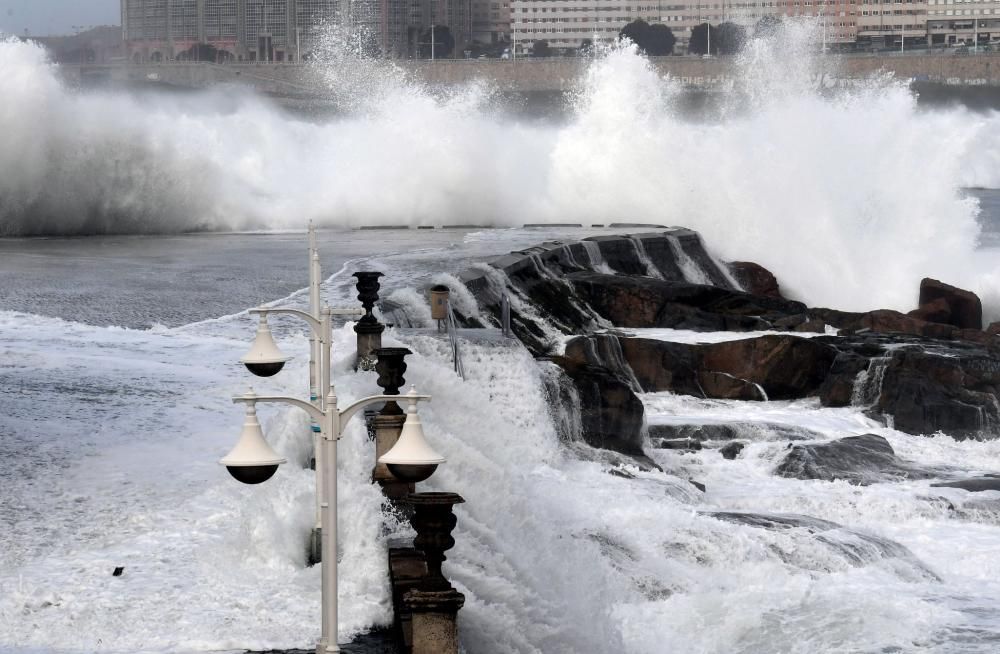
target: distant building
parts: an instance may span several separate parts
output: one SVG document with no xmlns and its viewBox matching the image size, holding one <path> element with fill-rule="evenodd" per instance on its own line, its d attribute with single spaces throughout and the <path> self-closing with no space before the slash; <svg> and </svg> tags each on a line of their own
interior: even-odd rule
<svg viewBox="0 0 1000 654">
<path fill-rule="evenodd" d="M 126 60 L 121 28 L 113 26 L 100 26 L 70 36 L 36 37 L 24 37 L 28 40 L 38 43 L 47 49 L 53 62 L 69 64 L 106 64 L 120 62 Z"/>
<path fill-rule="evenodd" d="M 677 38 L 677 53 L 685 52 L 694 26 L 707 22 L 714 26 L 727 21 L 738 23 L 752 30 L 754 24 L 764 16 L 813 17 L 826 27 L 822 31 L 827 44 L 833 47 L 855 41 L 857 29 L 855 15 L 859 0 L 749 0 L 741 2 L 698 0 L 669 0 L 654 3 L 649 0 L 512 0 L 512 32 L 518 44 L 517 52 L 528 52 L 535 41 L 546 40 L 552 48 L 578 48 L 584 40 L 607 43 L 616 40 L 622 28 L 628 23 L 640 18 L 651 24 L 662 23 L 669 27 Z"/>
<path fill-rule="evenodd" d="M 121 0 L 123 34 L 130 59 L 135 62 L 202 59 L 281 62 L 305 59 L 316 43 L 324 24 L 336 21 L 342 0 Z"/>
<path fill-rule="evenodd" d="M 174 60 L 194 60 L 278 62 L 293 62 L 308 58 L 319 40 L 324 26 L 335 24 L 372 35 L 380 53 L 392 57 L 412 57 L 418 52 L 423 36 L 431 26 L 448 27 L 456 43 L 455 53 L 460 56 L 461 49 L 475 38 L 486 43 L 501 41 L 509 30 L 509 0 L 121 0 L 123 33 L 130 60 L 139 63 Z M 478 18 L 473 18 L 473 3 L 478 5 Z"/>
<path fill-rule="evenodd" d="M 511 0 L 471 0 L 471 40 L 486 44 L 494 44 L 510 40 L 511 24 Z"/>
</svg>

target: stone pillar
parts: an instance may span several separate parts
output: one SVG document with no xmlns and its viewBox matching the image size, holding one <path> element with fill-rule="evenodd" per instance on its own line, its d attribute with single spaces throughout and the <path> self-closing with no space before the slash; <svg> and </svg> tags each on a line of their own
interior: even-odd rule
<svg viewBox="0 0 1000 654">
<path fill-rule="evenodd" d="M 380 288 L 379 278 L 384 274 L 380 272 L 366 271 L 352 274 L 357 280 L 358 299 L 362 304 L 366 312 L 354 327 L 357 337 L 357 350 L 355 366 L 362 369 L 371 369 L 371 355 L 372 351 L 381 347 L 381 336 L 384 331 L 385 326 L 378 322 L 372 312 L 374 305 L 379 299 L 378 292 Z"/>
<path fill-rule="evenodd" d="M 411 654 L 458 654 L 457 612 L 464 606 L 464 595 L 454 589 L 443 575 L 441 567 L 446 557 L 444 552 L 453 547 L 455 542 L 451 534 L 458 520 L 453 512 L 454 505 L 465 501 L 459 494 L 444 492 L 411 493 L 406 500 L 415 509 L 411 521 L 417 533 L 413 548 L 423 553 L 427 568 L 427 574 L 419 583 L 417 588 L 406 592 L 403 599 L 404 608 L 410 613 L 412 647 Z"/>
<path fill-rule="evenodd" d="M 405 421 L 405 415 L 388 415 L 378 414 L 373 419 L 375 433 L 376 461 L 396 444 Z M 373 481 L 380 484 L 385 495 L 394 500 L 402 500 L 414 490 L 414 484 L 398 481 L 383 463 L 376 463 L 372 476 Z"/>
<path fill-rule="evenodd" d="M 404 374 L 406 370 L 405 356 L 412 353 L 406 348 L 377 348 L 371 351 L 376 358 L 375 369 L 379 375 L 376 383 L 382 388 L 385 395 L 399 395 L 400 389 L 405 383 Z M 387 402 L 373 420 L 375 430 L 376 452 L 376 460 L 393 447 L 399 438 L 405 418 L 405 414 L 396 402 Z M 373 480 L 381 485 L 384 494 L 391 499 L 401 500 L 414 491 L 414 484 L 399 481 L 392 475 L 384 464 L 376 463 L 373 473 Z"/>
<path fill-rule="evenodd" d="M 436 591 L 426 592 L 418 590 L 410 590 L 404 597 L 404 604 L 410 614 L 411 654 L 458 654 L 457 612 L 464 606 L 464 595 L 453 589 L 445 591 Z"/>
</svg>

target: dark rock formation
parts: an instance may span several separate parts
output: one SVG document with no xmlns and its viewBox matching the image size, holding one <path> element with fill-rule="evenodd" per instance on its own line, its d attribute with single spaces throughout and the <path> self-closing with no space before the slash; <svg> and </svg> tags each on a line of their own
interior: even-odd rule
<svg viewBox="0 0 1000 654">
<path fill-rule="evenodd" d="M 745 291 L 754 295 L 782 299 L 778 282 L 774 275 L 768 270 L 759 264 L 751 262 L 731 262 L 727 264 L 732 275 Z"/>
<path fill-rule="evenodd" d="M 724 446 L 719 450 L 725 460 L 735 460 L 745 447 L 745 444 L 739 441 L 732 441 Z"/>
<path fill-rule="evenodd" d="M 911 433 L 931 433 L 942 431 L 956 437 L 1000 437 L 1000 406 L 996 400 L 1000 395 L 1000 358 L 969 348 L 964 351 L 954 348 L 944 354 L 919 348 L 893 350 L 885 370 L 878 399 L 872 408 L 873 412 L 892 416 L 894 428 Z"/>
<path fill-rule="evenodd" d="M 774 471 L 776 475 L 799 479 L 815 479 L 828 481 L 841 480 L 860 485 L 906 478 L 928 478 L 934 474 L 919 469 L 898 459 L 889 443 L 881 436 L 870 434 L 852 436 L 826 443 L 793 445 Z"/>
<path fill-rule="evenodd" d="M 784 299 L 758 296 L 726 288 L 680 281 L 669 281 L 647 278 L 626 278 L 587 271 L 569 274 L 566 278 L 580 298 L 601 316 L 617 326 L 638 328 L 665 327 L 703 331 L 745 331 L 771 328 L 771 321 L 780 319 L 790 314 L 803 314 L 807 308 L 802 304 Z"/>
<path fill-rule="evenodd" d="M 922 305 L 917 309 L 908 313 L 907 315 L 926 321 L 944 324 L 951 324 L 952 314 L 951 308 L 945 298 L 938 298 L 928 303 Z"/>
<path fill-rule="evenodd" d="M 721 424 L 683 424 L 679 425 L 671 424 L 661 424 L 649 425 L 647 429 L 649 438 L 653 440 L 659 439 L 666 440 L 695 440 L 699 441 L 712 440 L 732 440 L 739 436 L 737 425 L 723 423 Z"/>
<path fill-rule="evenodd" d="M 932 487 L 944 487 L 959 488 L 971 492 L 1000 491 L 1000 475 L 988 475 L 983 477 L 971 478 L 931 484 Z"/>
<path fill-rule="evenodd" d="M 860 405 L 869 407 L 870 416 L 890 420 L 895 428 L 913 434 L 930 434 L 940 431 L 958 438 L 997 438 L 1000 434 L 1000 348 L 981 346 L 961 341 L 931 342 L 919 338 L 874 334 L 814 339 L 834 345 L 839 352 L 820 390 L 821 402 L 826 406 Z"/>
<path fill-rule="evenodd" d="M 549 242 L 502 257 L 461 276 L 488 318 L 499 321 L 502 296 L 512 297 L 512 328 L 521 341 L 538 357 L 552 353 L 564 334 L 593 334 L 612 325 L 629 328 L 662 327 L 709 331 L 771 330 L 825 332 L 830 325 L 840 334 L 806 339 L 780 335 L 703 345 L 664 342 L 602 334 L 571 341 L 563 357 L 554 357 L 578 389 L 583 438 L 589 443 L 635 456 L 641 451 L 641 405 L 635 391 L 669 391 L 703 397 L 746 400 L 787 399 L 818 395 L 825 406 L 856 405 L 899 429 L 916 434 L 942 431 L 957 437 L 1000 438 L 1000 324 L 981 331 L 981 305 L 975 295 L 929 279 L 921 284 L 921 308 L 911 315 L 885 310 L 857 313 L 815 308 L 781 298 L 774 277 L 758 265 L 739 261 L 727 269 L 712 258 L 696 233 L 678 227 L 658 232 L 628 236 L 603 236 L 570 243 Z M 753 292 L 737 289 L 737 281 Z"/>
<path fill-rule="evenodd" d="M 716 511 L 714 512 L 704 512 L 704 514 L 717 519 L 732 523 L 773 530 L 781 530 L 799 528 L 815 533 L 842 527 L 837 523 L 809 516 L 797 514 L 781 514 L 728 511 Z"/>
<path fill-rule="evenodd" d="M 729 423 L 679 424 L 650 424 L 647 429 L 650 439 L 692 439 L 700 441 L 731 441 L 739 439 L 758 441 L 790 441 L 823 438 L 821 434 L 796 426 L 765 422 L 733 422 Z"/>
<path fill-rule="evenodd" d="M 886 559 L 894 559 L 909 566 L 914 574 L 923 579 L 940 581 L 939 577 L 901 544 L 874 534 L 848 528 L 836 523 L 806 515 L 730 512 L 704 512 L 704 514 L 723 521 L 776 531 L 800 530 L 828 548 L 850 566 L 860 566 Z M 812 558 L 797 558 L 794 551 L 787 551 L 783 557 L 787 563 L 810 569 L 816 564 Z"/>
<path fill-rule="evenodd" d="M 998 321 L 990 324 L 985 330 L 987 334 L 994 336 L 1000 336 L 1000 321 Z"/>
<path fill-rule="evenodd" d="M 768 335 L 760 337 L 710 344 L 685 344 L 634 338 L 621 339 L 621 349 L 625 360 L 631 367 L 640 386 L 647 392 L 669 391 L 711 398 L 756 400 L 800 398 L 817 393 L 838 353 L 832 346 L 814 340 L 785 335 Z"/>
<path fill-rule="evenodd" d="M 580 398 L 582 435 L 585 441 L 592 446 L 609 449 L 631 455 L 642 455 L 642 432 L 644 413 L 643 405 L 628 384 L 605 369 L 595 366 L 577 364 L 567 360 L 557 360 L 575 384 Z"/>
<path fill-rule="evenodd" d="M 930 314 L 939 315 L 946 318 L 935 322 L 943 322 L 962 329 L 982 330 L 982 306 L 979 297 L 972 292 L 952 286 L 931 278 L 923 278 L 920 283 L 919 306 L 918 311 L 926 311 Z"/>
<path fill-rule="evenodd" d="M 687 451 L 697 451 L 702 449 L 702 445 L 700 441 L 689 439 L 651 439 L 652 446 L 659 449 L 665 449 Z"/>
</svg>

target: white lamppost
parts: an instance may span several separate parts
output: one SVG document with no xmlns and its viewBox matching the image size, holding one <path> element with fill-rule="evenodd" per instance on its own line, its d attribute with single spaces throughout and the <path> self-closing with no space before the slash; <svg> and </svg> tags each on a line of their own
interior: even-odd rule
<svg viewBox="0 0 1000 654">
<path fill-rule="evenodd" d="M 220 461 L 237 480 L 251 485 L 267 481 L 285 461 L 267 444 L 256 416 L 256 403 L 263 402 L 288 404 L 305 410 L 320 427 L 320 449 L 317 464 L 320 482 L 317 487 L 318 504 L 321 508 L 322 555 L 321 560 L 322 590 L 322 628 L 317 654 L 333 654 L 341 651 L 337 643 L 338 624 L 337 571 L 337 442 L 341 437 L 345 425 L 359 410 L 373 403 L 404 400 L 408 403 L 405 421 L 397 444 L 378 459 L 400 480 L 415 483 L 427 479 L 445 459 L 431 448 L 425 439 L 417 411 L 418 400 L 429 400 L 430 396 L 418 395 L 414 388 L 406 395 L 380 395 L 363 398 L 341 410 L 330 380 L 330 320 L 335 311 L 325 306 L 318 322 L 308 313 L 292 309 L 256 309 L 251 311 L 261 314 L 261 323 L 251 350 L 241 361 L 254 373 L 268 372 L 268 376 L 276 374 L 288 359 L 278 349 L 267 326 L 267 313 L 297 315 L 308 323 L 319 341 L 321 353 L 320 366 L 322 409 L 307 401 L 282 396 L 257 396 L 251 388 L 245 395 L 232 398 L 234 402 L 247 404 L 246 417 L 240 438 L 233 450 Z"/>
<path fill-rule="evenodd" d="M 276 309 L 258 308 L 250 311 L 260 315 L 257 337 L 250 351 L 241 360 L 251 373 L 265 378 L 277 374 L 291 357 L 283 356 L 274 343 L 267 321 L 267 315 L 271 313 L 286 313 L 303 317 L 311 327 L 310 342 L 309 379 L 310 401 L 322 410 L 325 395 L 322 391 L 323 365 L 329 366 L 320 362 L 322 347 L 326 337 L 331 334 L 331 325 L 324 327 L 321 306 L 321 289 L 322 275 L 315 230 L 311 220 L 308 227 L 309 313 L 288 309 Z M 322 450 L 320 442 L 320 426 L 314 422 L 311 426 L 313 434 L 313 447 L 316 475 L 316 488 L 322 484 Z M 356 316 L 365 315 L 362 309 L 343 310 L 331 310 L 331 315 Z M 321 509 L 317 495 L 317 503 L 313 534 L 319 534 L 321 519 Z"/>
</svg>

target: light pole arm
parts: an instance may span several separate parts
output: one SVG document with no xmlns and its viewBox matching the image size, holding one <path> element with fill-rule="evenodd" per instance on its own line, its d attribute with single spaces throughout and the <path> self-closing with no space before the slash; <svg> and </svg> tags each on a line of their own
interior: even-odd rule
<svg viewBox="0 0 1000 654">
<path fill-rule="evenodd" d="M 325 340 L 323 336 L 322 323 L 307 312 L 295 309 L 281 308 L 273 308 L 259 307 L 261 308 L 250 309 L 248 313 L 265 314 L 263 315 L 276 314 L 294 315 L 306 321 L 310 326 L 315 337 Z"/>
<path fill-rule="evenodd" d="M 344 424 L 360 410 L 366 406 L 374 403 L 381 402 L 407 400 L 431 400 L 431 395 L 422 395 L 409 394 L 405 395 L 384 395 L 372 396 L 361 399 L 353 403 L 340 412 L 340 423 Z"/>
<path fill-rule="evenodd" d="M 279 396 L 261 396 L 250 394 L 242 396 L 237 396 L 232 398 L 233 403 L 249 403 L 251 404 L 259 402 L 270 403 L 282 403 L 292 405 L 300 408 L 306 411 L 316 422 L 321 422 L 324 416 L 324 412 L 320 410 L 312 404 L 295 398 Z"/>
<path fill-rule="evenodd" d="M 366 314 L 365 310 L 358 308 L 353 308 L 349 309 L 330 309 L 331 315 L 340 316 L 363 316 Z"/>
</svg>

